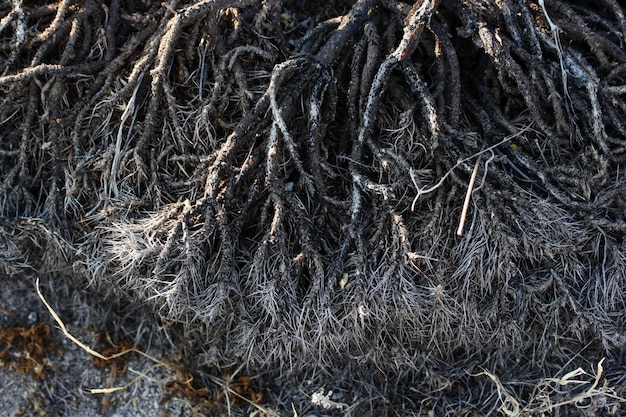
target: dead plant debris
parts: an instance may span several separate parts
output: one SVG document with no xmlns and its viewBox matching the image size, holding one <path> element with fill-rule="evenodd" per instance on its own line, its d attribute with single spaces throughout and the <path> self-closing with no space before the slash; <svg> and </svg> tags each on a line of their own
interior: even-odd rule
<svg viewBox="0 0 626 417">
<path fill-rule="evenodd" d="M 231 406 L 249 404 L 264 412 L 260 405 L 263 399 L 263 393 L 255 388 L 252 377 L 241 375 L 233 379 L 230 372 L 221 372 L 219 377 L 212 374 L 217 368 L 212 369 L 208 372 L 203 372 L 203 378 L 198 374 L 185 368 L 183 364 L 184 359 L 179 353 L 167 358 L 159 359 L 151 356 L 129 342 L 125 340 L 114 342 L 108 331 L 94 331 L 96 346 L 91 348 L 69 332 L 68 328 L 59 315 L 43 296 L 37 279 L 35 286 L 37 292 L 41 300 L 61 330 L 63 335 L 85 352 L 92 356 L 96 367 L 109 369 L 110 373 L 107 388 L 94 388 L 89 391 L 93 394 L 104 394 L 101 405 L 107 407 L 111 404 L 107 395 L 128 389 L 142 379 L 149 379 L 147 375 L 135 372 L 140 376 L 123 385 L 114 386 L 116 378 L 126 374 L 128 361 L 133 353 L 137 353 L 150 360 L 153 364 L 152 368 L 159 367 L 166 371 L 168 376 L 165 382 L 161 381 L 163 389 L 167 394 L 162 401 L 168 401 L 171 395 L 182 397 L 190 401 L 193 407 L 214 412 L 222 406 L 230 410 Z M 218 387 L 217 393 L 214 399 L 210 398 L 209 384 Z"/>
<path fill-rule="evenodd" d="M 45 378 L 47 368 L 51 365 L 48 357 L 48 353 L 56 349 L 56 344 L 51 340 L 49 324 L 35 323 L 29 326 L 19 326 L 4 328 L 0 328 L 0 363 L 3 367 L 15 370 L 24 375 L 28 375 L 38 379 Z"/>
<path fill-rule="evenodd" d="M 136 349 L 129 341 L 123 340 L 116 343 L 112 341 L 109 331 L 96 331 L 94 335 L 96 342 L 96 351 L 100 352 L 103 356 L 112 359 L 106 360 L 99 357 L 94 357 L 94 365 L 98 367 L 111 369 L 111 372 L 117 375 L 121 375 L 125 372 L 128 360 L 131 355 L 126 355 L 122 353 L 132 352 Z M 123 354 L 118 356 L 117 354 Z"/>
</svg>

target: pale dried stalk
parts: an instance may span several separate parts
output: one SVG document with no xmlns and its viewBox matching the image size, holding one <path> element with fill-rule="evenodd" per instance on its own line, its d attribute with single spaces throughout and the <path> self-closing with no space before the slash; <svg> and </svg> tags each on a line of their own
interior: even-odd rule
<svg viewBox="0 0 626 417">
<path fill-rule="evenodd" d="M 482 158 L 482 155 L 479 155 L 472 173 L 468 186 L 467 192 L 466 194 L 462 212 L 457 233 L 458 236 L 462 236 L 470 201 L 474 185 L 478 170 L 478 168 Z"/>
</svg>

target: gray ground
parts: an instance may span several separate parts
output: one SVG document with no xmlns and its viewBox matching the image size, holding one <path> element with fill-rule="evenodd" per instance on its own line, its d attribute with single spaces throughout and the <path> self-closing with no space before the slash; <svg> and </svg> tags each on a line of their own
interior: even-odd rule
<svg viewBox="0 0 626 417">
<path fill-rule="evenodd" d="M 330 392 L 322 387 L 310 386 L 306 390 L 294 388 L 289 393 L 282 388 L 279 396 L 263 389 L 266 400 L 258 408 L 233 404 L 231 410 L 221 394 L 225 390 L 216 383 L 212 383 L 205 397 L 184 396 L 179 390 L 175 396 L 167 390 L 168 383 L 181 380 L 181 366 L 175 361 L 184 361 L 176 351 L 159 340 L 151 339 L 145 353 L 157 360 L 166 359 L 170 363 L 158 363 L 134 352 L 125 363 L 125 370 L 117 374 L 112 367 L 97 367 L 92 356 L 65 337 L 37 295 L 35 288 L 35 277 L 9 277 L 0 275 L 2 286 L 0 293 L 0 330 L 17 326 L 28 328 L 35 323 L 48 323 L 52 329 L 50 339 L 57 345 L 48 355 L 45 376 L 39 380 L 31 375 L 22 375 L 10 366 L 0 367 L 0 416 L 99 416 L 116 417 L 149 416 L 253 415 L 258 416 L 294 416 L 290 403 L 295 403 L 295 415 L 302 417 L 321 417 L 332 414 L 341 415 L 347 406 L 345 395 Z M 44 286 L 42 290 L 47 300 L 57 312 L 73 335 L 90 347 L 98 346 L 93 333 L 101 328 L 108 314 L 97 298 L 84 292 L 69 292 Z M 126 387 L 110 394 L 92 394 L 91 389 L 104 389 Z"/>
<path fill-rule="evenodd" d="M 0 367 L 0 417 L 21 416 L 95 416 L 118 417 L 147 416 L 252 416 L 323 417 L 352 415 L 356 404 L 367 399 L 331 387 L 319 386 L 305 380 L 296 385 L 258 380 L 258 390 L 264 393 L 264 401 L 257 407 L 244 403 L 229 403 L 224 396 L 225 389 L 210 371 L 206 372 L 204 380 L 194 386 L 208 389 L 203 397 L 170 389 L 174 381 L 180 383 L 185 380 L 183 363 L 191 362 L 156 329 L 144 328 L 140 347 L 146 356 L 133 353 L 119 365 L 120 373 L 112 366 L 98 367 L 92 356 L 63 335 L 35 291 L 35 276 L 11 277 L 0 275 L 2 290 L 0 294 L 0 330 L 18 326 L 26 328 L 35 323 L 47 323 L 51 329 L 51 339 L 57 346 L 48 353 L 44 378 L 38 379 L 30 375 L 22 375 L 10 366 Z M 85 291 L 69 291 L 66 286 L 52 287 L 49 282 L 42 285 L 42 292 L 68 328 L 71 334 L 88 346 L 98 348 L 94 332 L 111 326 L 111 322 L 122 323 L 130 317 L 115 317 L 111 303 Z M 621 416 L 625 404 L 609 396 L 595 395 L 593 401 L 610 401 L 614 406 L 588 407 L 588 416 L 597 415 Z M 394 410 L 391 415 L 420 417 L 434 415 L 427 407 L 421 410 Z M 102 390 L 121 388 L 108 394 L 92 393 L 91 389 Z M 141 313 L 137 312 L 131 318 L 142 324 Z M 494 388 L 494 400 L 499 397 Z M 494 412 L 499 404 L 495 401 Z"/>
<path fill-rule="evenodd" d="M 39 380 L 30 375 L 22 375 L 10 367 L 0 367 L 0 416 L 109 416 L 113 417 L 132 416 L 182 415 L 192 415 L 189 404 L 176 398 L 166 401 L 166 394 L 163 389 L 163 382 L 168 376 L 167 370 L 153 364 L 148 359 L 135 355 L 128 361 L 126 371 L 119 375 L 112 375 L 110 369 L 96 367 L 92 357 L 64 336 L 55 324 L 36 294 L 32 278 L 20 279 L 5 277 L 0 296 L 0 305 L 5 311 L 0 316 L 0 328 L 6 328 L 17 325 L 27 327 L 37 322 L 48 323 L 53 328 L 51 336 L 57 347 L 49 353 L 45 377 Z M 90 346 L 95 342 L 89 314 L 85 309 L 87 297 L 77 294 L 70 294 L 70 300 L 64 300 L 68 310 L 73 306 L 83 304 L 75 310 L 85 313 L 82 318 L 77 317 L 67 324 L 73 334 Z M 127 389 L 109 395 L 91 394 L 90 389 L 124 386 L 136 379 Z M 49 299 L 51 304 L 60 306 L 59 300 Z M 23 323 L 18 323 L 9 313 L 21 319 Z M 154 355 L 160 354 L 155 348 Z"/>
</svg>

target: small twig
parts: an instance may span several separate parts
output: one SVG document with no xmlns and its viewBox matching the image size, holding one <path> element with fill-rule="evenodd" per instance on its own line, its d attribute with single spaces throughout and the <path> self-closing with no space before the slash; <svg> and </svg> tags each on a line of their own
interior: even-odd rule
<svg viewBox="0 0 626 417">
<path fill-rule="evenodd" d="M 482 158 L 482 153 L 477 160 L 470 179 L 465 199 L 457 233 L 458 236 L 462 236 L 470 200 L 473 188 L 477 174 L 479 165 Z"/>
<path fill-rule="evenodd" d="M 90 348 L 84 344 L 70 333 L 67 329 L 65 325 L 58 315 L 46 300 L 40 290 L 39 285 L 39 278 L 37 278 L 36 283 L 36 290 L 38 295 L 52 316 L 59 326 L 64 335 L 70 340 L 82 349 L 91 355 L 103 360 L 106 361 L 120 357 L 130 352 L 137 351 L 137 350 L 133 348 L 109 356 L 105 356 L 98 352 Z"/>
<path fill-rule="evenodd" d="M 71 341 L 89 354 L 102 360 L 107 361 L 123 356 L 129 353 L 134 352 L 139 354 L 161 366 L 163 366 L 163 362 L 136 348 L 132 348 L 113 354 L 109 356 L 105 356 L 87 346 L 71 334 L 61 319 L 44 297 L 39 286 L 39 278 L 36 279 L 36 291 L 41 300 L 59 326 L 64 335 Z M 89 391 L 93 394 L 107 394 L 126 389 L 142 378 L 138 377 L 124 386 L 100 389 L 92 389 Z"/>
<path fill-rule="evenodd" d="M 514 134 L 507 136 L 497 143 L 485 149 L 470 156 L 460 160 L 440 178 L 436 184 L 426 189 L 421 189 L 417 182 L 413 171 L 410 172 L 411 179 L 414 185 L 417 190 L 417 194 L 413 201 L 411 208 L 411 211 L 415 211 L 415 207 L 419 198 L 423 195 L 428 194 L 438 189 L 453 171 L 462 164 L 470 160 L 487 152 L 493 152 L 494 149 L 508 141 L 517 137 L 530 130 L 530 124 Z"/>
<path fill-rule="evenodd" d="M 89 390 L 91 394 L 108 394 L 128 389 L 129 387 L 138 382 L 141 378 L 142 377 L 137 377 L 128 383 L 124 385 L 115 387 L 105 388 L 97 388 L 91 389 Z"/>
</svg>

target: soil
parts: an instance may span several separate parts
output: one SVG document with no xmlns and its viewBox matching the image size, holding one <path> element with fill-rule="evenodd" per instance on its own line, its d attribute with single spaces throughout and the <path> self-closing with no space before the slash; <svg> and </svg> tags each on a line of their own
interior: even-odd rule
<svg viewBox="0 0 626 417">
<path fill-rule="evenodd" d="M 79 417 L 188 416 L 239 415 L 327 417 L 344 414 L 331 412 L 346 408 L 347 394 L 339 392 L 335 393 L 302 380 L 302 387 L 282 387 L 263 381 L 267 385 L 260 389 L 255 381 L 241 383 L 245 378 L 236 379 L 232 386 L 244 396 L 257 395 L 258 404 L 252 404 L 230 395 L 227 401 L 224 388 L 219 382 L 210 384 L 185 370 L 180 351 L 164 338 L 159 338 L 159 331 L 150 330 L 151 340 L 147 344 L 143 338 L 139 343 L 144 354 L 131 353 L 109 363 L 95 358 L 65 336 L 36 293 L 36 279 L 31 276 L 8 277 L 2 276 L 3 290 L 0 294 L 0 332 L 22 333 L 38 326 L 46 326 L 50 331 L 48 337 L 33 341 L 46 347 L 45 355 L 34 359 L 41 367 L 19 366 L 17 357 L 30 351 L 12 340 L 12 347 L 0 336 L 0 347 L 5 354 L 0 371 L 0 416 L 68 416 Z M 48 300 L 60 314 L 71 319 L 64 322 L 71 334 L 85 344 L 108 354 L 112 353 L 101 336 L 107 320 L 106 305 L 94 292 L 84 290 L 71 292 Z M 95 390 L 112 390 L 108 393 L 91 393 Z M 190 384 L 184 378 L 197 378 Z"/>
</svg>

